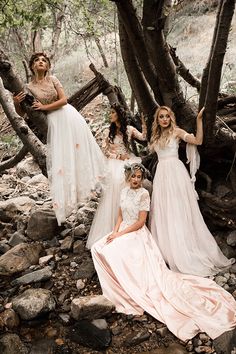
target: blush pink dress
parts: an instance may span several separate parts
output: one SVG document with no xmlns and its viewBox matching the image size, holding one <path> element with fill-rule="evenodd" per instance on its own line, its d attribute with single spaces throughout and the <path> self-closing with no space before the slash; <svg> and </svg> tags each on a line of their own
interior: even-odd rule
<svg viewBox="0 0 236 354">
<path fill-rule="evenodd" d="M 205 332 L 213 339 L 219 336 L 224 332 L 233 329 L 236 325 L 236 302 L 230 294 L 210 279 L 176 273 L 168 269 L 155 241 L 145 225 L 141 229 L 124 235 L 107 244 L 107 235 L 93 245 L 92 250 L 92 256 L 104 296 L 114 304 L 118 312 L 129 314 L 140 315 L 145 311 L 161 322 L 165 323 L 171 332 L 183 341 L 193 337 L 199 332 Z M 123 220 L 120 226 L 120 231 L 138 220 L 139 211 L 148 211 L 150 200 L 147 190 L 143 188 L 133 189 L 127 187 L 122 190 L 120 203 Z"/>
<path fill-rule="evenodd" d="M 84 201 L 90 196 L 91 190 L 95 188 L 96 184 L 101 182 L 103 178 L 105 165 L 105 158 L 90 130 L 85 120 L 77 110 L 68 103 L 62 107 L 53 111 L 47 112 L 48 122 L 47 147 L 47 169 L 54 211 L 59 225 L 64 221 L 77 206 L 80 201 Z M 48 104 L 54 102 L 58 99 L 56 88 L 61 88 L 62 86 L 58 79 L 53 76 L 47 76 L 42 84 L 32 81 L 27 86 L 28 90 L 43 104 Z"/>
<path fill-rule="evenodd" d="M 107 158 L 107 173 L 106 184 L 94 218 L 90 230 L 86 246 L 90 249 L 95 242 L 100 239 L 106 234 L 112 231 L 117 221 L 121 190 L 125 186 L 124 169 L 124 165 L 128 163 L 141 162 L 141 158 L 136 156 L 129 150 L 125 147 L 122 136 L 121 134 L 116 135 L 113 142 L 108 139 L 109 129 L 105 129 L 102 147 L 104 153 Z M 142 141 L 146 140 L 146 129 L 142 126 L 142 133 L 132 126 L 127 125 L 127 130 L 128 140 L 135 138 Z M 124 161 L 118 158 L 120 154 L 122 155 L 126 154 L 129 158 Z"/>
<path fill-rule="evenodd" d="M 161 149 L 157 144 L 155 148 L 158 158 L 158 163 L 153 183 L 153 188 L 150 217 L 150 230 L 161 252 L 164 259 L 169 266 L 171 270 L 187 274 L 191 274 L 203 276 L 208 276 L 216 274 L 225 267 L 229 267 L 234 261 L 234 259 L 229 260 L 224 256 L 207 227 L 202 216 L 198 205 L 196 192 L 187 170 L 182 162 L 178 157 L 179 140 L 172 137 L 167 146 Z"/>
</svg>

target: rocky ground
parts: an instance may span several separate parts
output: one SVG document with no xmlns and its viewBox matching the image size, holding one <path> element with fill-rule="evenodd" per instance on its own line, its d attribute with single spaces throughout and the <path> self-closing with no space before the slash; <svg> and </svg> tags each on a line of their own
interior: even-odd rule
<svg viewBox="0 0 236 354">
<path fill-rule="evenodd" d="M 58 227 L 52 208 L 47 179 L 43 176 L 31 157 L 27 156 L 18 166 L 2 174 L 0 184 L 0 333 L 0 354 L 29 354 L 104 353 L 108 354 L 119 353 L 183 354 L 188 353 L 211 353 L 236 354 L 236 337 L 234 332 L 229 332 L 213 342 L 204 332 L 186 343 L 181 342 L 169 332 L 166 326 L 154 319 L 146 313 L 142 316 L 126 316 L 115 312 L 112 304 L 102 296 L 98 280 L 89 251 L 85 249 L 86 238 L 99 198 L 100 190 L 95 190 L 86 204 L 81 204 L 78 211 L 73 214 L 62 227 Z M 236 297 L 236 265 L 215 277 L 216 282 Z M 218 233 L 217 238 L 228 257 L 235 253 L 236 241 L 236 230 L 225 233 Z M 99 123 L 96 119 L 101 110 L 94 107 L 89 116 L 94 130 L 98 131 Z"/>
</svg>

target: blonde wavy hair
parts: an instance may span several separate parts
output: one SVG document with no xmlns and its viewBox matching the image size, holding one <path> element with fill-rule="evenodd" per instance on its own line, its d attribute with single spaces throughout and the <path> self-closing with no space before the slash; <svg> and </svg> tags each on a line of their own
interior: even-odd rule
<svg viewBox="0 0 236 354">
<path fill-rule="evenodd" d="M 152 126 L 152 130 L 149 149 L 153 151 L 154 149 L 154 145 L 158 144 L 162 148 L 166 146 L 170 139 L 176 126 L 176 122 L 174 113 L 169 107 L 165 106 L 161 106 L 159 107 L 158 107 L 154 115 L 154 120 Z M 169 113 L 171 120 L 170 119 L 170 124 L 167 128 L 163 129 L 160 127 L 158 119 L 161 110 L 165 110 Z"/>
</svg>

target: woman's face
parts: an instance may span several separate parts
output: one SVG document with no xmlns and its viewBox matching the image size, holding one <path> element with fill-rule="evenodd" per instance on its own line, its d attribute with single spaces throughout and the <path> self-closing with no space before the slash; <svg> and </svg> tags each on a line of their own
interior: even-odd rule
<svg viewBox="0 0 236 354">
<path fill-rule="evenodd" d="M 131 176 L 129 180 L 130 187 L 133 189 L 137 189 L 141 187 L 143 176 L 142 172 L 139 170 L 135 170 L 135 171 Z"/>
<path fill-rule="evenodd" d="M 111 109 L 110 116 L 110 122 L 112 123 L 116 123 L 118 120 L 118 116 L 116 111 L 114 110 L 116 109 Z"/>
<path fill-rule="evenodd" d="M 161 128 L 165 128 L 169 127 L 169 126 L 171 122 L 171 117 L 168 111 L 164 109 L 161 109 L 157 118 L 158 120 L 158 122 L 161 127 Z"/>
<path fill-rule="evenodd" d="M 49 67 L 49 64 L 47 59 L 42 55 L 40 56 L 39 56 L 34 59 L 32 67 L 33 71 L 44 71 L 44 72 L 48 71 Z"/>
</svg>

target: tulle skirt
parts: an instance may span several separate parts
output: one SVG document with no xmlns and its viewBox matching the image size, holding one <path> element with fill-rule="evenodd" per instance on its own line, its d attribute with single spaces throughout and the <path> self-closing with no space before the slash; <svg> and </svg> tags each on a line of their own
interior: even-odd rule
<svg viewBox="0 0 236 354">
<path fill-rule="evenodd" d="M 66 218 L 77 206 L 80 201 L 83 201 L 90 196 L 91 190 L 95 188 L 96 184 L 101 182 L 103 178 L 105 163 L 105 159 L 90 130 L 84 119 L 78 111 L 72 106 L 68 104 L 59 109 L 48 113 L 48 129 L 47 142 L 48 146 L 47 167 L 49 181 L 54 209 L 59 225 L 64 222 Z"/>
<path fill-rule="evenodd" d="M 148 229 L 144 226 L 136 232 L 129 233 L 117 238 L 110 243 L 106 244 L 107 235 L 93 245 L 92 250 L 93 260 L 97 271 L 104 296 L 116 306 L 117 311 L 127 314 L 140 315 L 145 311 L 158 320 L 166 324 L 170 331 L 183 341 L 192 338 L 199 332 L 204 331 L 213 339 L 236 326 L 236 302 L 230 294 L 210 279 L 173 272 L 168 269 L 156 244 Z"/>
<path fill-rule="evenodd" d="M 107 170 L 106 185 L 104 189 L 103 194 L 101 198 L 94 218 L 91 226 L 87 241 L 86 247 L 90 249 L 95 242 L 100 239 L 106 234 L 112 231 L 117 221 L 120 201 L 120 195 L 121 191 L 125 186 L 124 165 L 128 163 L 141 162 L 141 159 L 133 155 L 130 159 L 124 160 L 108 159 L 107 164 Z"/>
<path fill-rule="evenodd" d="M 196 193 L 187 171 L 183 163 L 176 157 L 167 157 L 159 161 L 153 183 L 153 190 L 150 217 L 150 222 L 151 232 L 164 258 L 171 270 L 187 274 L 193 274 L 203 276 L 209 276 L 217 273 L 223 268 L 231 265 L 234 261 L 234 259 L 229 260 L 224 256 L 207 227 L 201 214 L 196 197 Z"/>
</svg>

